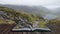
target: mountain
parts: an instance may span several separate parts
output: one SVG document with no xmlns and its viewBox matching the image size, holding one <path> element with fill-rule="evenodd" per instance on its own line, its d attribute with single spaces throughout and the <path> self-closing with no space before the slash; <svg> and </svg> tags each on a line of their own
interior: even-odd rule
<svg viewBox="0 0 60 34">
<path fill-rule="evenodd" d="M 0 6 L 2 6 L 10 8 L 17 10 L 21 10 L 26 12 L 35 14 L 39 15 L 43 15 L 51 13 L 50 12 L 50 10 L 42 6 L 32 6 L 20 5 L 10 5 L 6 4 L 4 5 L 0 4 Z"/>
<path fill-rule="evenodd" d="M 42 16 L 38 16 L 33 14 L 25 13 L 25 12 L 19 12 L 13 9 L 10 8 L 2 7 L 2 6 L 0 6 L 0 24 L 18 24 L 20 27 L 35 27 L 38 26 L 38 27 L 46 27 L 46 25 L 45 24 L 47 24 L 45 20 Z M 35 24 L 37 25 L 35 26 Z M 37 23 L 37 24 L 36 23 Z"/>
<path fill-rule="evenodd" d="M 50 10 L 53 12 L 51 13 L 57 16 L 60 17 L 60 7 Z"/>
</svg>

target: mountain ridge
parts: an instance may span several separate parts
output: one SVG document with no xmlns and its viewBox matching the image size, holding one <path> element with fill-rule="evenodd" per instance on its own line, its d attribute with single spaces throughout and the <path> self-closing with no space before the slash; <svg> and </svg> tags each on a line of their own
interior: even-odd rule
<svg viewBox="0 0 60 34">
<path fill-rule="evenodd" d="M 34 13 L 38 15 L 40 15 L 40 14 L 44 15 L 48 13 L 49 15 L 50 11 L 50 10 L 42 6 L 32 6 L 20 5 L 7 5 L 9 4 L 3 5 L 1 4 L 0 6 L 2 6 L 10 8 L 17 10 L 21 10 L 29 13 Z"/>
</svg>

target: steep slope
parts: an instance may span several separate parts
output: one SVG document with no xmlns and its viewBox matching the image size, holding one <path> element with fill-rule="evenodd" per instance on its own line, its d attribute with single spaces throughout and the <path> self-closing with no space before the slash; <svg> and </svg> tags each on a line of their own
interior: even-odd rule
<svg viewBox="0 0 60 34">
<path fill-rule="evenodd" d="M 51 30 L 51 32 L 45 34 L 60 34 L 60 19 L 58 18 L 59 19 L 54 19 L 49 21 L 48 26 Z"/>
<path fill-rule="evenodd" d="M 32 25 L 34 24 L 37 23 L 36 25 L 38 26 L 39 24 L 39 27 L 45 27 L 45 24 L 47 24 L 44 19 L 43 17 L 31 14 L 24 12 L 20 12 L 19 10 L 19 12 L 10 8 L 2 7 L 1 5 L 0 10 L 0 21 L 1 19 L 0 24 L 15 24 L 13 23 L 18 24 L 21 26 L 27 27 L 27 26 L 31 25 L 33 27 L 37 27 Z M 42 25 L 41 26 L 41 24 L 42 24 Z"/>
</svg>

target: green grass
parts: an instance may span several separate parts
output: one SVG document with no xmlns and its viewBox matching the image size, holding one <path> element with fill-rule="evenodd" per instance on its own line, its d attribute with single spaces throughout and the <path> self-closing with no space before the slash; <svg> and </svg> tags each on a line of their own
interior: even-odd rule
<svg viewBox="0 0 60 34">
<path fill-rule="evenodd" d="M 19 19 L 16 19 L 16 18 L 21 17 L 22 19 L 27 19 L 28 21 L 33 23 L 34 21 L 39 20 L 40 22 L 39 22 L 39 24 L 38 24 L 40 27 L 46 27 L 46 25 L 47 23 L 44 21 L 44 18 L 40 16 L 34 15 L 33 14 L 29 14 L 30 13 L 22 12 L 22 11 L 17 12 L 19 11 L 14 10 L 10 8 L 2 7 L 0 6 L 0 11 L 3 11 L 4 12 L 7 13 L 7 16 L 9 16 L 10 19 L 5 20 L 5 19 L 2 19 L 0 20 L 0 24 L 12 24 L 12 23 L 16 23 L 16 21 Z M 15 21 L 11 20 L 11 19 L 14 19 Z M 40 21 L 41 19 L 42 21 Z M 16 19 L 16 20 L 15 19 Z"/>
</svg>

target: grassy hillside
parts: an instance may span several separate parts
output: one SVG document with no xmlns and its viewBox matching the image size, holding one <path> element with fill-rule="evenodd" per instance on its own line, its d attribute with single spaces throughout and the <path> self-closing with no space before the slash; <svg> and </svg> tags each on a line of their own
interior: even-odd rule
<svg viewBox="0 0 60 34">
<path fill-rule="evenodd" d="M 60 19 L 52 19 L 54 20 L 50 20 L 48 24 L 48 26 L 51 30 L 51 32 L 45 34 L 60 34 Z"/>
<path fill-rule="evenodd" d="M 44 25 L 47 24 L 43 18 L 43 17 L 32 14 L 20 11 L 17 11 L 10 8 L 2 7 L 0 5 L 0 14 L 2 18 L 0 18 L 0 24 L 12 24 L 16 23 L 14 24 L 19 23 L 19 20 L 23 19 L 23 20 L 33 24 L 34 23 L 36 23 L 33 21 L 39 21 L 38 25 L 41 27 L 42 27 L 46 26 Z"/>
</svg>

